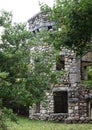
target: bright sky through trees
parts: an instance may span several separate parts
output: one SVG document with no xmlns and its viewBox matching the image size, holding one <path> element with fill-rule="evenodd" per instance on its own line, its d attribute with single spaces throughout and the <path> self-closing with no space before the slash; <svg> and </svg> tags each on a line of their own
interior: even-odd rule
<svg viewBox="0 0 92 130">
<path fill-rule="evenodd" d="M 29 18 L 30 20 L 30 16 L 31 17 L 37 13 L 38 13 L 40 9 L 39 8 L 39 1 L 47 4 L 50 6 L 52 6 L 54 2 L 54 0 L 0 0 L 0 10 L 2 10 L 2 9 L 6 11 L 12 11 L 13 12 L 13 16 L 14 22 L 26 22 Z"/>
</svg>

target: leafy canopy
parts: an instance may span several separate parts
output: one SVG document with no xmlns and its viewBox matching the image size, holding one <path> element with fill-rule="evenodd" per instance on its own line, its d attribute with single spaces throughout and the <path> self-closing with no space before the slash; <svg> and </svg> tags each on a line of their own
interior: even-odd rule
<svg viewBox="0 0 92 130">
<path fill-rule="evenodd" d="M 56 21 L 56 31 L 51 35 L 50 33 L 48 40 L 49 42 L 53 41 L 54 46 L 58 49 L 59 49 L 63 46 L 73 50 L 77 52 L 78 55 L 80 55 L 85 51 L 89 49 L 91 49 L 92 45 L 91 46 L 92 28 L 92 1 L 90 0 L 56 0 L 54 5 L 53 8 L 51 8 L 46 5 L 42 4 L 41 6 L 41 10 L 46 12 L 50 12 L 50 16 L 49 19 L 52 20 Z"/>
<path fill-rule="evenodd" d="M 18 23 L 20 24 L 14 23 L 12 23 L 12 14 L 7 12 L 2 12 L 0 19 L 0 28 L 2 29 L 0 37 L 1 41 L 0 39 L 0 99 L 2 99 L 5 105 L 9 107 L 14 105 L 15 106 L 19 106 L 20 104 L 25 105 L 29 104 L 29 100 L 27 100 L 31 97 L 29 92 L 26 88 L 27 76 L 28 78 L 30 67 L 29 69 L 30 59 L 30 49 L 29 49 L 31 42 L 30 44 L 31 35 L 29 31 L 27 31 L 26 24 Z"/>
<path fill-rule="evenodd" d="M 0 27 L 3 28 L 1 33 L 0 50 L 0 98 L 3 102 L 3 106 L 15 108 L 22 106 L 27 106 L 31 105 L 36 102 L 40 102 L 43 98 L 45 95 L 46 90 L 50 89 L 51 84 L 52 84 L 56 83 L 59 75 L 61 76 L 61 75 L 57 73 L 52 71 L 52 67 L 55 62 L 53 58 L 54 54 L 54 52 L 50 50 L 46 51 L 33 51 L 30 49 L 35 47 L 40 48 L 40 46 L 45 46 L 43 45 L 42 34 L 46 35 L 45 34 L 45 32 L 35 37 L 33 37 L 26 27 L 26 24 L 18 23 L 20 24 L 14 23 L 12 23 L 12 14 L 7 12 L 2 12 L 2 14 L 0 18 Z M 33 62 L 30 62 L 32 58 Z M 51 53 L 53 53 L 52 55 L 51 57 Z M 38 62 L 36 61 L 39 60 Z"/>
</svg>

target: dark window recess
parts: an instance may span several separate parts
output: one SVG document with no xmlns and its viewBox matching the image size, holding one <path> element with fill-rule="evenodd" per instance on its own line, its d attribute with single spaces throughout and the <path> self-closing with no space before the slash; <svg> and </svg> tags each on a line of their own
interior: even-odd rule
<svg viewBox="0 0 92 130">
<path fill-rule="evenodd" d="M 37 32 L 39 32 L 39 29 L 37 29 Z"/>
<path fill-rule="evenodd" d="M 61 55 L 57 57 L 56 60 L 56 70 L 61 70 L 65 68 L 65 60 L 64 56 Z"/>
<path fill-rule="evenodd" d="M 36 33 L 37 32 L 33 31 L 33 34 L 36 35 Z"/>
<path fill-rule="evenodd" d="M 52 26 L 48 26 L 48 30 L 52 29 Z"/>
<path fill-rule="evenodd" d="M 35 113 L 40 113 L 40 103 L 36 103 L 35 109 Z"/>
<path fill-rule="evenodd" d="M 83 80 L 87 80 L 87 65 L 86 67 L 85 62 L 81 62 L 81 79 Z"/>
<path fill-rule="evenodd" d="M 40 57 L 36 57 L 38 58 L 35 58 L 34 63 L 34 69 L 37 73 L 41 73 L 42 71 L 42 66 Z"/>
<path fill-rule="evenodd" d="M 92 120 L 92 102 L 90 102 L 90 116 Z"/>
<path fill-rule="evenodd" d="M 68 113 L 68 95 L 66 91 L 62 91 L 58 92 L 54 92 L 54 113 Z"/>
</svg>

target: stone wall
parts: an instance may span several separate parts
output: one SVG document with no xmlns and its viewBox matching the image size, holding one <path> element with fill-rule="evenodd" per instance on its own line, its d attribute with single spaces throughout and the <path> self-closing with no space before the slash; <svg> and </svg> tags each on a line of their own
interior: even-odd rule
<svg viewBox="0 0 92 130">
<path fill-rule="evenodd" d="M 29 29 L 32 33 L 33 31 L 37 32 L 41 30 L 43 28 L 47 30 L 50 29 L 47 27 L 53 26 L 53 30 L 54 28 L 55 22 L 52 21 L 52 22 L 47 19 L 47 18 L 49 14 L 48 14 L 41 12 L 35 15 L 35 16 L 28 20 L 29 25 Z"/>
<path fill-rule="evenodd" d="M 65 67 L 66 73 L 61 80 L 61 84 L 60 85 L 56 84 L 56 85 L 52 87 L 50 91 L 46 92 L 47 98 L 46 100 L 41 102 L 40 107 L 40 112 L 38 113 L 35 112 L 35 103 L 29 110 L 29 118 L 31 119 L 35 119 L 48 120 L 59 121 L 63 122 L 64 121 L 67 123 L 86 123 L 91 122 L 92 124 L 92 120 L 89 118 L 88 109 L 88 104 L 92 98 L 92 91 L 88 89 L 83 89 L 80 84 L 81 78 L 81 60 L 86 60 L 89 55 L 80 59 L 78 59 L 77 60 L 76 55 L 74 52 L 64 48 L 63 47 L 60 53 L 61 56 L 64 56 Z M 55 26 L 55 22 L 50 22 L 52 21 L 47 20 L 48 14 L 40 13 L 39 13 L 28 21 L 29 23 L 29 27 L 30 31 L 34 33 L 35 30 L 35 33 L 41 29 L 44 28 L 47 30 L 49 29 L 53 29 L 54 31 Z M 68 113 L 54 113 L 54 99 L 53 92 L 57 92 L 58 91 L 67 91 L 68 95 Z M 42 48 L 38 46 L 39 49 L 38 50 L 42 49 Z M 51 28 L 47 28 L 50 27 L 51 25 Z M 56 66 L 53 67 L 56 68 Z"/>
</svg>

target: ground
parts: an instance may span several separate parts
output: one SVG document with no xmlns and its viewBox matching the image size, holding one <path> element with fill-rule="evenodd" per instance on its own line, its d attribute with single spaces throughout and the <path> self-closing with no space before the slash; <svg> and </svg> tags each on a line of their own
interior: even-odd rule
<svg viewBox="0 0 92 130">
<path fill-rule="evenodd" d="M 92 124 L 67 124 L 63 123 L 65 124 L 52 122 L 41 121 L 37 121 L 29 120 L 28 118 L 22 117 L 18 117 L 18 124 L 8 121 L 7 122 L 8 128 L 11 130 L 92 130 Z"/>
</svg>

